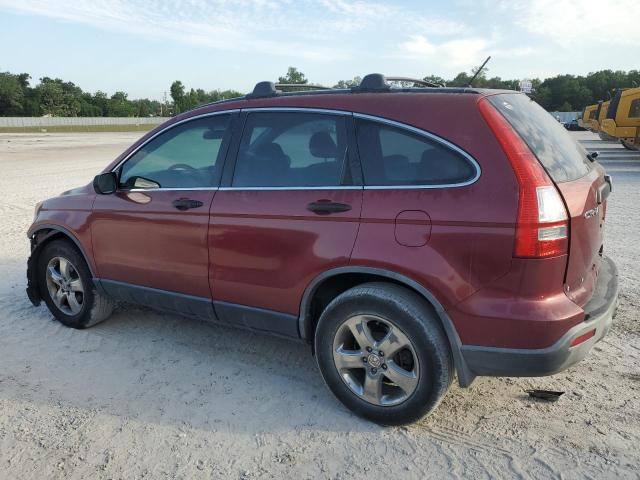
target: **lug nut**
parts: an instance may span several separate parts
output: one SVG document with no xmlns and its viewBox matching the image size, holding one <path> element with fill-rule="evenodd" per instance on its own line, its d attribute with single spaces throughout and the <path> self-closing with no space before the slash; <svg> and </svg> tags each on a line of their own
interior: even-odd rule
<svg viewBox="0 0 640 480">
<path fill-rule="evenodd" d="M 383 370 L 386 370 L 388 368 L 386 364 L 384 362 L 382 365 Z"/>
<path fill-rule="evenodd" d="M 372 348 L 370 347 L 366 347 L 367 352 L 371 353 L 372 352 Z"/>
<path fill-rule="evenodd" d="M 384 356 L 384 352 L 383 351 L 379 351 L 378 354 L 378 355 L 382 357 Z"/>
<path fill-rule="evenodd" d="M 372 374 L 376 374 L 377 373 L 377 369 L 376 368 L 372 368 L 371 371 Z"/>
<path fill-rule="evenodd" d="M 368 359 L 367 361 L 367 357 L 363 357 L 362 360 L 364 363 L 367 363 Z"/>
</svg>

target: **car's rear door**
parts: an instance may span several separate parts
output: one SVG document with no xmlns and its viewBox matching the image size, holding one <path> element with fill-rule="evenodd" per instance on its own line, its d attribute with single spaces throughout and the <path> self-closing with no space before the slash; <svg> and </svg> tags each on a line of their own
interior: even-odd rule
<svg viewBox="0 0 640 480">
<path fill-rule="evenodd" d="M 586 150 L 541 107 L 523 94 L 505 94 L 488 97 L 492 104 L 501 112 L 531 149 L 556 185 L 564 200 L 570 219 L 570 236 L 569 255 L 565 280 L 565 290 L 568 296 L 580 306 L 584 305 L 592 295 L 595 286 L 603 248 L 603 230 L 607 198 L 611 190 L 611 184 L 605 177 L 604 169 L 596 162 L 589 161 Z"/>
<path fill-rule="evenodd" d="M 357 169 L 352 164 L 348 146 L 351 114 L 339 112 L 275 109 L 246 110 L 242 136 L 235 148 L 237 152 L 235 164 L 228 162 L 221 187 L 212 204 L 209 242 L 211 255 L 210 280 L 217 316 L 227 322 L 294 336 L 298 334 L 296 321 L 303 291 L 313 278 L 323 271 L 348 264 L 357 233 L 362 200 L 362 190 Z"/>
<path fill-rule="evenodd" d="M 212 311 L 208 278 L 208 247 L 209 209 L 220 179 L 222 166 L 230 137 L 231 113 L 203 116 L 174 125 L 147 142 L 118 167 L 119 187 L 115 194 L 96 196 L 91 224 L 93 248 L 98 273 L 106 289 L 116 297 L 131 297 L 141 303 L 150 303 L 180 311 L 191 303 Z M 155 290 L 165 292 L 166 300 L 161 298 Z"/>
</svg>

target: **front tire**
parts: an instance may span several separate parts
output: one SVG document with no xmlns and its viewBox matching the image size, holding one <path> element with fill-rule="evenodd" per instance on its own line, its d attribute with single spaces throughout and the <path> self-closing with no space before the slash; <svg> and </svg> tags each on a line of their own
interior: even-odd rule
<svg viewBox="0 0 640 480">
<path fill-rule="evenodd" d="M 47 306 L 56 319 L 66 326 L 79 329 L 88 328 L 106 319 L 111 315 L 114 305 L 112 299 L 96 290 L 90 271 L 83 257 L 74 245 L 68 241 L 60 239 L 52 241 L 45 246 L 39 256 L 37 266 L 37 274 L 39 291 Z"/>
<path fill-rule="evenodd" d="M 358 415 L 383 425 L 400 425 L 415 422 L 436 408 L 451 384 L 454 372 L 452 354 L 445 334 L 433 309 L 417 294 L 399 285 L 380 283 L 367 283 L 353 288 L 336 297 L 322 313 L 315 333 L 315 348 L 318 365 L 325 382 L 339 400 Z"/>
</svg>

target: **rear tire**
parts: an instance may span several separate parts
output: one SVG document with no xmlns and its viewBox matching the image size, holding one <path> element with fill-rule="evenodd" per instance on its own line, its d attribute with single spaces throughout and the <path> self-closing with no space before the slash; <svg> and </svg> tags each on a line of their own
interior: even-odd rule
<svg viewBox="0 0 640 480">
<path fill-rule="evenodd" d="M 435 313 L 429 304 L 417 294 L 401 286 L 383 283 L 368 283 L 353 288 L 336 297 L 324 310 L 316 327 L 315 346 L 317 362 L 325 382 L 338 399 L 356 414 L 382 425 L 400 425 L 415 422 L 435 409 L 452 383 L 454 372 L 452 354 L 445 334 Z"/>
<path fill-rule="evenodd" d="M 66 326 L 79 329 L 88 328 L 106 319 L 111 315 L 114 305 L 112 299 L 97 291 L 92 279 L 90 271 L 83 257 L 76 247 L 68 241 L 60 239 L 52 241 L 45 245 L 38 258 L 37 267 L 37 280 L 40 293 L 47 306 L 56 319 Z"/>
</svg>

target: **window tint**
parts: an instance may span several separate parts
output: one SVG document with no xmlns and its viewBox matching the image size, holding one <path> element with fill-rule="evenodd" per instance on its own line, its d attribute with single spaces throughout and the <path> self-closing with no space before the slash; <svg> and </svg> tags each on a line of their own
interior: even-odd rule
<svg viewBox="0 0 640 480">
<path fill-rule="evenodd" d="M 344 117 L 323 114 L 288 112 L 251 112 L 247 118 L 236 163 L 233 181 L 233 186 L 244 187 L 263 187 L 340 186 L 344 181 L 347 150 L 347 137 Z"/>
<path fill-rule="evenodd" d="M 557 120 L 540 106 L 524 94 L 501 94 L 488 97 L 489 101 L 500 111 L 521 137 L 542 164 L 547 172 L 555 182 L 562 182 L 574 180 L 583 176 L 589 172 L 590 166 L 586 151 Z"/>
<path fill-rule="evenodd" d="M 630 107 L 629 116 L 631 118 L 640 118 L 640 99 L 634 99 L 631 103 Z"/>
<path fill-rule="evenodd" d="M 194 120 L 177 126 L 161 134 L 146 144 L 121 167 L 120 184 L 122 188 L 144 187 L 181 188 L 212 187 L 218 184 L 222 161 L 222 145 L 231 115 L 212 116 Z"/>
<path fill-rule="evenodd" d="M 437 142 L 407 130 L 368 120 L 357 120 L 357 141 L 366 185 L 384 186 L 403 185 L 444 185 L 462 183 L 472 180 L 476 174 L 476 168 L 459 153 Z"/>
</svg>

